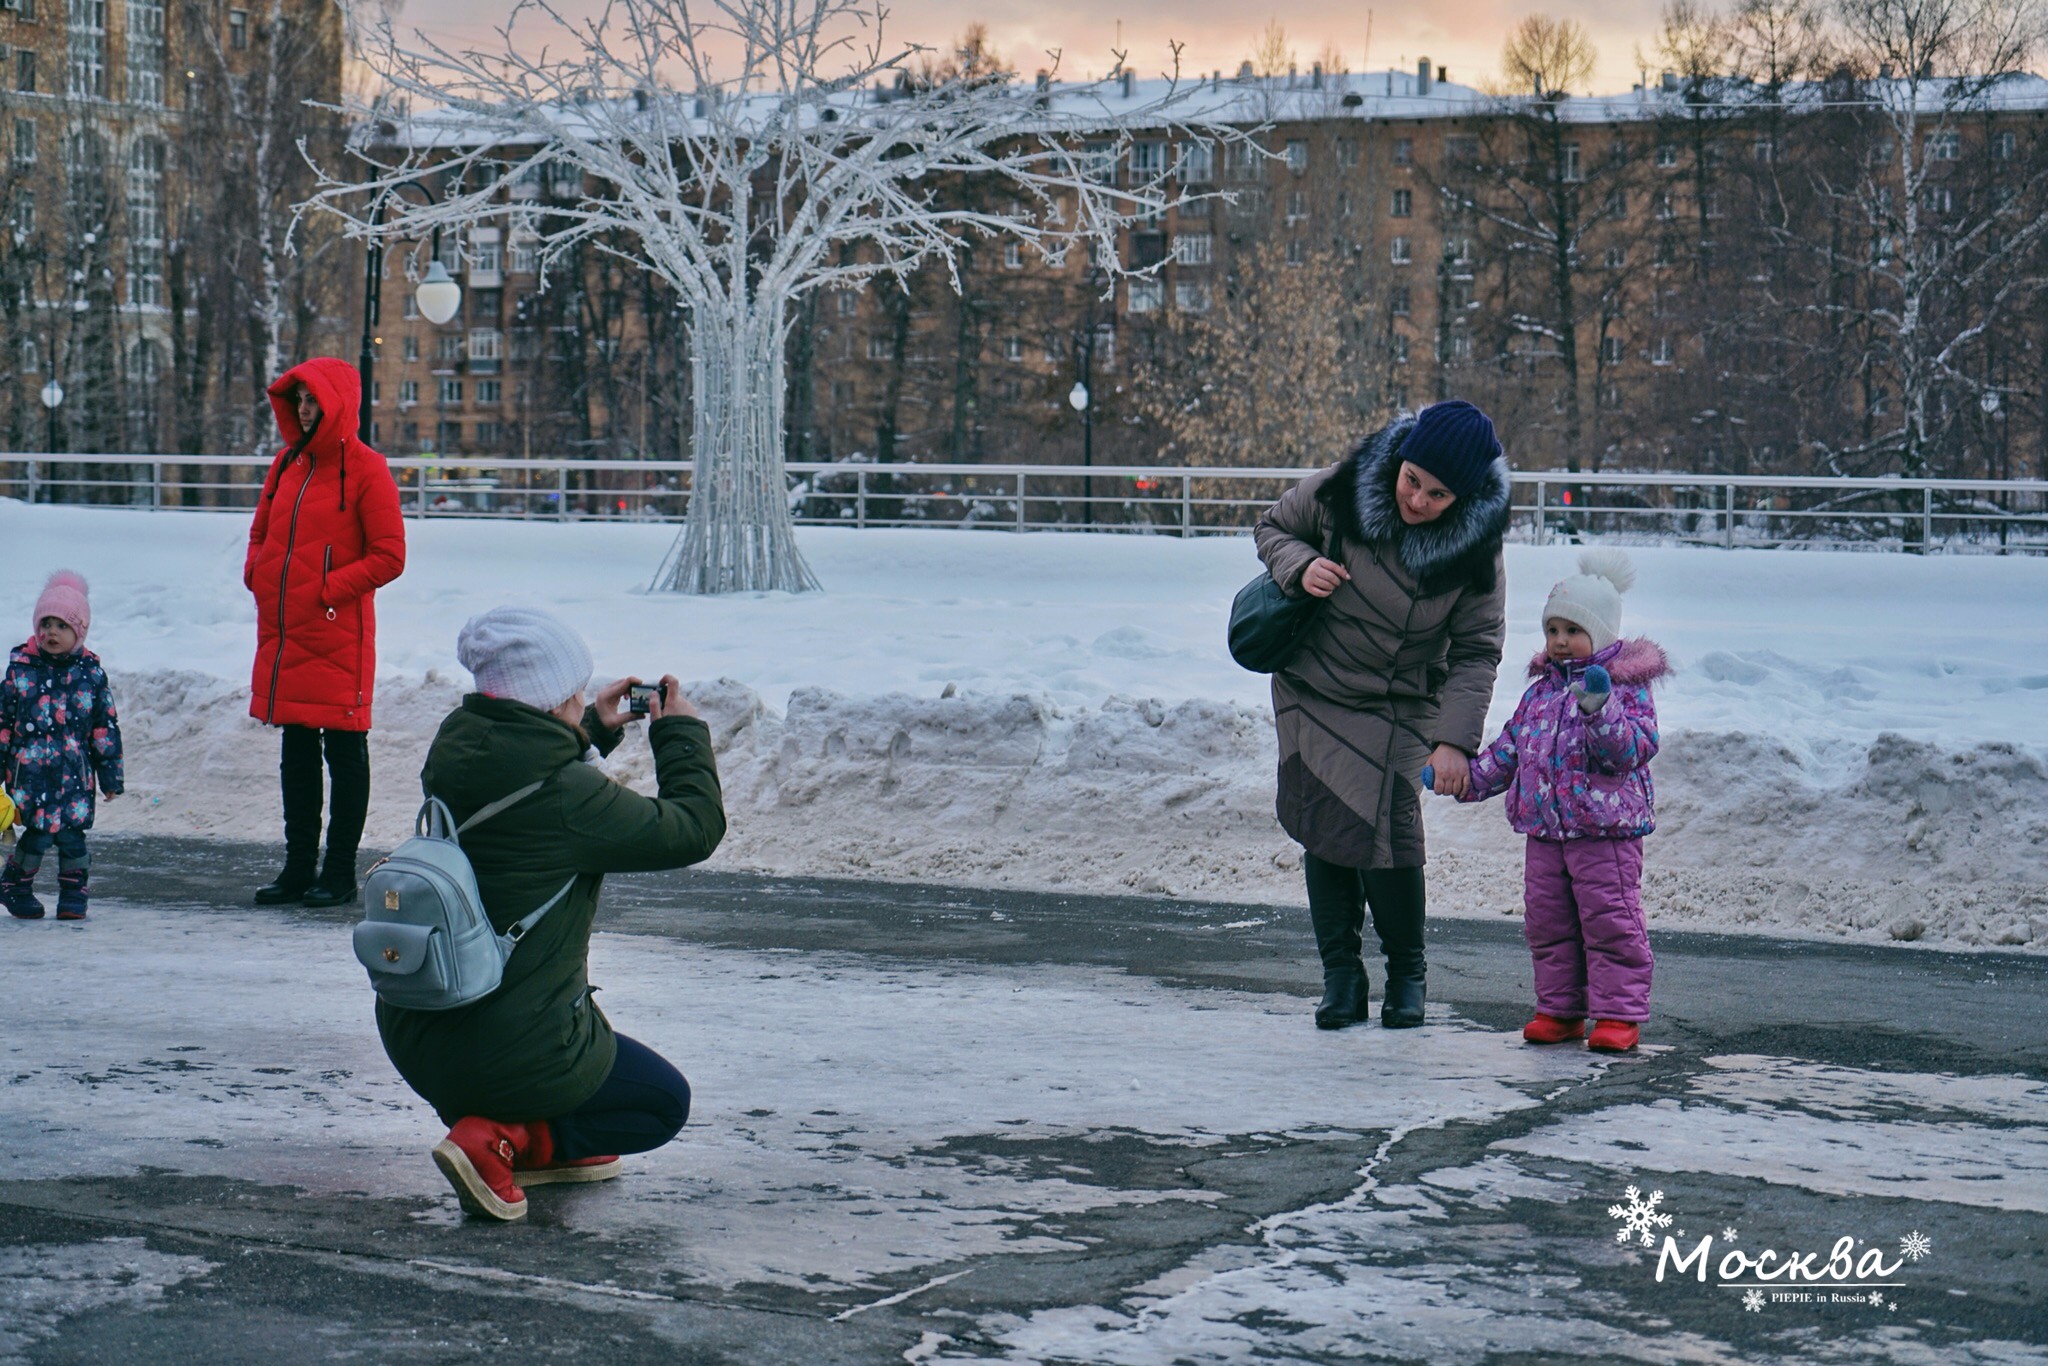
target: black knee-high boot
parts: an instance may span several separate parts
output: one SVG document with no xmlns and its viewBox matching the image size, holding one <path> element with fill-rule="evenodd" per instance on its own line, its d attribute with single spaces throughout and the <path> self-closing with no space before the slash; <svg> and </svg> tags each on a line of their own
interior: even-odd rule
<svg viewBox="0 0 2048 1366">
<path fill-rule="evenodd" d="M 1368 979 L 1361 955 L 1364 900 L 1358 869 L 1329 863 L 1305 852 L 1303 861 L 1312 923 L 1323 968 L 1324 993 L 1314 1015 L 1318 1028 L 1337 1029 L 1369 1019 Z"/>
<path fill-rule="evenodd" d="M 1363 875 L 1364 889 L 1386 960 L 1387 974 L 1381 1017 L 1384 1028 L 1414 1027 L 1423 1023 L 1426 991 L 1426 961 L 1424 944 L 1425 882 L 1422 867 L 1368 870 Z"/>
<path fill-rule="evenodd" d="M 331 776 L 332 789 L 325 859 L 319 878 L 302 900 L 310 907 L 328 907 L 352 902 L 357 898 L 356 865 L 359 844 L 367 813 L 370 784 L 367 733 L 329 730 L 324 733 L 327 768 Z"/>
<path fill-rule="evenodd" d="M 290 724 L 283 728 L 280 768 L 286 850 L 285 866 L 273 882 L 257 890 L 254 898 L 257 905 L 275 905 L 297 902 L 315 882 L 318 860 L 323 799 L 323 781 L 319 730 Z"/>
</svg>

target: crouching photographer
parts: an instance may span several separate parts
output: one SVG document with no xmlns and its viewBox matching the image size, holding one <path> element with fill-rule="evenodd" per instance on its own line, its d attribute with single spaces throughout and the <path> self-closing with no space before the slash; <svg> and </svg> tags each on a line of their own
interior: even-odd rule
<svg viewBox="0 0 2048 1366">
<path fill-rule="evenodd" d="M 500 607 L 467 622 L 456 651 L 478 686 L 440 726 L 422 772 L 423 789 L 446 805 L 460 832 L 485 913 L 498 933 L 516 937 L 497 990 L 471 1004 L 444 1010 L 406 1009 L 380 999 L 376 1016 L 386 1052 L 404 1079 L 450 1128 L 432 1154 L 468 1211 L 504 1221 L 526 1214 L 525 1186 L 605 1180 L 619 1173 L 621 1155 L 656 1149 L 677 1135 L 687 1118 L 691 1093 L 683 1076 L 654 1050 L 614 1031 L 587 984 L 588 947 L 604 873 L 684 868 L 710 856 L 726 825 L 709 732 L 671 676 L 652 686 L 622 678 L 584 701 L 594 666 L 588 646 L 572 627 L 543 611 Z M 610 753 L 642 718 L 654 753 L 657 796 L 643 796 L 608 777 L 589 760 Z M 545 908 L 522 933 L 512 927 Z"/>
</svg>

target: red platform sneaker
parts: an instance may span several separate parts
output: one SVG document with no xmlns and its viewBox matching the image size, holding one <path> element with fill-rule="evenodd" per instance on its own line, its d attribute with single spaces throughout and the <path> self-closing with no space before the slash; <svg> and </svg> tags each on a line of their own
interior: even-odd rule
<svg viewBox="0 0 2048 1366">
<path fill-rule="evenodd" d="M 435 1147 L 431 1155 L 468 1212 L 502 1221 L 520 1220 L 527 1212 L 527 1200 L 513 1174 L 521 1161 L 540 1168 L 552 1163 L 552 1138 L 546 1123 L 506 1124 L 475 1116 L 463 1117 Z"/>
<path fill-rule="evenodd" d="M 1584 1019 L 1562 1019 L 1539 1012 L 1522 1030 L 1526 1042 L 1533 1044 L 1554 1044 L 1579 1039 L 1584 1036 Z"/>
<path fill-rule="evenodd" d="M 618 1176 L 623 1166 L 618 1156 L 594 1156 L 588 1158 L 553 1162 L 543 1165 L 529 1166 L 523 1161 L 515 1163 L 515 1179 L 524 1187 L 548 1184 L 588 1183 L 607 1180 Z"/>
<path fill-rule="evenodd" d="M 1635 1049 L 1639 1039 L 1639 1026 L 1634 1023 L 1608 1020 L 1596 1021 L 1595 1027 L 1588 1041 L 1588 1047 L 1593 1050 L 1609 1052 L 1623 1052 Z"/>
</svg>

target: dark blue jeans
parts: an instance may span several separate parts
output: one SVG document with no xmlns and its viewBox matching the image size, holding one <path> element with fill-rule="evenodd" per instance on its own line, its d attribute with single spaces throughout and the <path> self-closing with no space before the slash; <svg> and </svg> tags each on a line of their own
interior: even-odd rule
<svg viewBox="0 0 2048 1366">
<path fill-rule="evenodd" d="M 653 1150 L 672 1140 L 685 1124 L 692 1096 L 686 1079 L 657 1053 L 623 1034 L 618 1034 L 616 1060 L 604 1083 L 592 1097 L 572 1111 L 549 1121 L 557 1160 L 574 1160 L 603 1155 L 622 1155 Z"/>
<path fill-rule="evenodd" d="M 54 833 L 35 830 L 26 831 L 20 836 L 14 858 L 19 867 L 32 878 L 38 871 L 46 853 L 54 846 L 59 855 L 59 873 L 76 873 L 83 877 L 89 875 L 90 859 L 84 829 L 67 828 Z"/>
</svg>

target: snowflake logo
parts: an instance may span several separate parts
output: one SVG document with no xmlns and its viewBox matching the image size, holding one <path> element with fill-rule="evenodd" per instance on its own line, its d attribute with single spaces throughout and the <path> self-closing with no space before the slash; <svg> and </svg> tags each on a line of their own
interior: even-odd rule
<svg viewBox="0 0 2048 1366">
<path fill-rule="evenodd" d="M 1931 1239 L 1916 1230 L 1904 1236 L 1900 1241 L 1900 1248 L 1902 1255 L 1915 1262 L 1929 1255 L 1932 1249 Z"/>
<path fill-rule="evenodd" d="M 1642 1247 L 1653 1246 L 1653 1227 L 1670 1227 L 1675 1218 L 1671 1214 L 1658 1212 L 1657 1207 L 1665 1197 L 1661 1190 L 1652 1192 L 1646 1199 L 1635 1185 L 1626 1187 L 1624 1194 L 1627 1204 L 1611 1205 L 1608 1210 L 1609 1217 L 1623 1221 L 1623 1225 L 1617 1232 L 1615 1240 L 1626 1245 L 1632 1235 L 1639 1235 Z"/>
<path fill-rule="evenodd" d="M 1875 1307 L 1883 1307 L 1886 1303 L 1885 1298 L 1880 1291 L 1873 1290 L 1867 1297 L 1868 1303 Z"/>
<path fill-rule="evenodd" d="M 1747 1312 L 1760 1313 L 1764 1307 L 1765 1301 L 1764 1293 L 1756 1288 L 1745 1291 L 1742 1298 L 1744 1308 Z"/>
<path fill-rule="evenodd" d="M 1734 1242 L 1738 1241 L 1738 1232 L 1733 1226 L 1724 1228 L 1721 1232 L 1722 1239 L 1727 1242 Z"/>
</svg>

